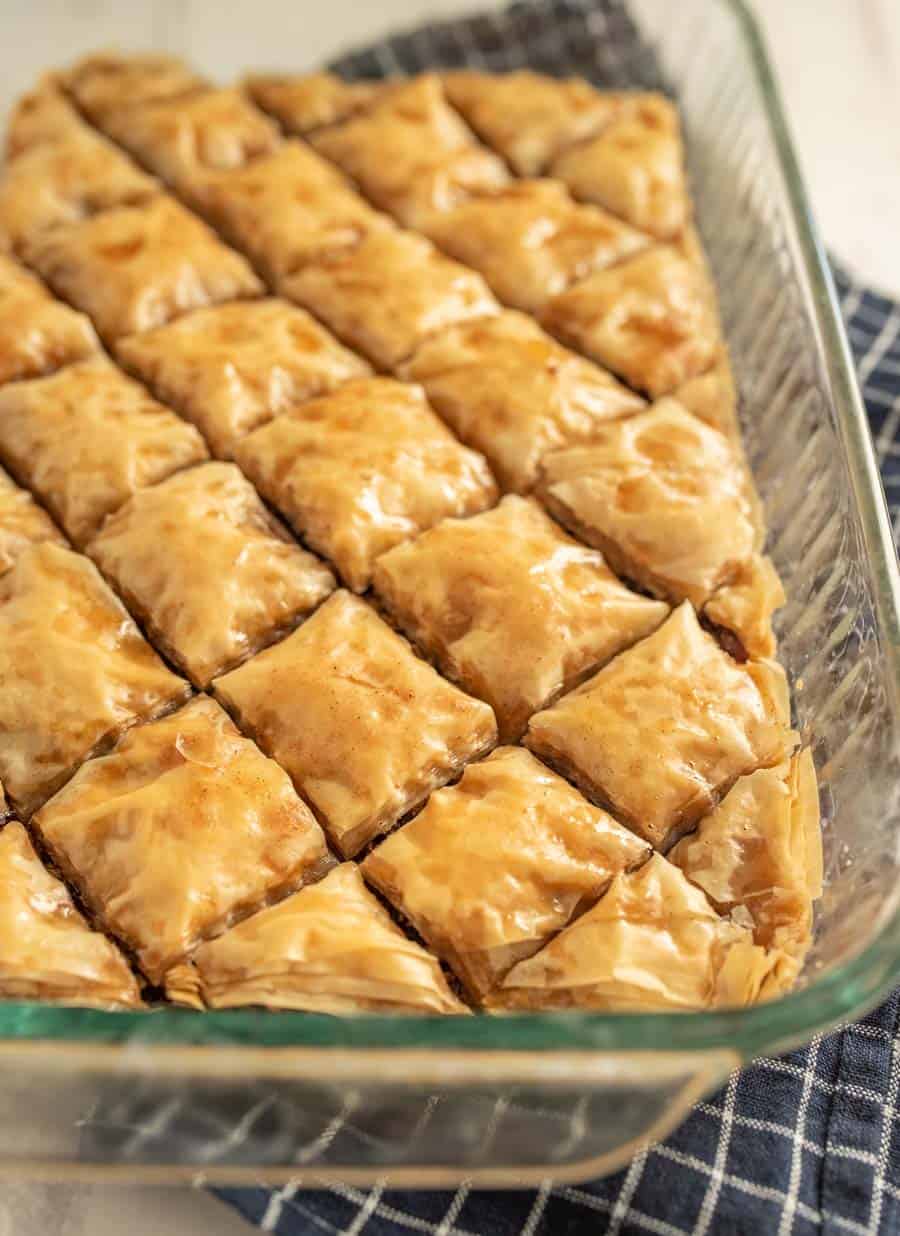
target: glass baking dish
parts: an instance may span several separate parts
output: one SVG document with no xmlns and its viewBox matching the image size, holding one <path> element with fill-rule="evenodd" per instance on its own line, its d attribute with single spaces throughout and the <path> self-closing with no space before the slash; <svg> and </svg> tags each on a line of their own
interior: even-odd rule
<svg viewBox="0 0 900 1236">
<path fill-rule="evenodd" d="M 543 30 L 526 8 L 513 20 L 518 42 L 497 41 L 480 60 L 492 67 L 564 67 L 616 86 L 657 85 L 659 69 L 683 108 L 699 223 L 710 254 L 742 396 L 747 446 L 767 508 L 772 553 L 791 599 L 779 617 L 781 652 L 794 681 L 796 722 L 812 743 L 821 782 L 827 876 L 814 949 L 800 989 L 776 1002 L 747 1010 L 675 1015 L 554 1014 L 440 1020 L 364 1016 L 343 1019 L 264 1011 L 109 1013 L 21 1004 L 0 1004 L 0 1172 L 12 1175 L 252 1182 L 301 1178 L 410 1186 L 495 1185 L 584 1178 L 617 1168 L 643 1139 L 663 1137 L 692 1104 L 753 1056 L 781 1052 L 863 1011 L 900 978 L 898 577 L 891 534 L 864 415 L 826 261 L 812 221 L 765 51 L 751 15 L 739 0 L 632 0 L 642 37 L 607 29 L 607 17 L 573 1 Z M 262 0 L 227 12 L 211 4 L 100 7 L 86 19 L 48 0 L 24 16 L 4 16 L 16 47 L 16 22 L 41 31 L 40 60 L 51 64 L 106 43 L 173 50 L 223 79 L 246 68 L 308 67 L 334 49 L 318 45 L 307 7 Z M 335 0 L 347 46 L 416 16 L 416 4 L 395 0 L 376 7 Z M 456 28 L 438 43 L 400 40 L 379 64 L 426 65 L 436 45 L 466 55 L 467 43 Z M 8 87 L 25 88 L 19 59 L 7 78 Z"/>
</svg>

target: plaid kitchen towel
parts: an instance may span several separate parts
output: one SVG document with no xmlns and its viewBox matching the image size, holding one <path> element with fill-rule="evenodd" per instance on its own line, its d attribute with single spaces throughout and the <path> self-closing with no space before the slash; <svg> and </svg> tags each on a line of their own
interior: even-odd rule
<svg viewBox="0 0 900 1236">
<path fill-rule="evenodd" d="M 665 1142 L 641 1153 L 619 1174 L 576 1187 L 547 1181 L 537 1190 L 507 1192 L 477 1191 L 464 1186 L 449 1192 L 404 1192 L 334 1186 L 317 1190 L 222 1189 L 218 1195 L 262 1229 L 283 1236 L 400 1236 L 406 1232 L 435 1236 L 624 1236 L 653 1233 L 663 1236 L 777 1236 L 850 1233 L 863 1236 L 900 1231 L 900 992 L 860 1022 L 780 1059 L 762 1059 L 733 1076 L 721 1093 L 701 1104 Z M 354 77 L 415 70 L 431 64 L 473 64 L 498 70 L 526 63 L 548 71 L 580 72 L 614 84 L 625 84 L 635 66 L 622 54 L 646 55 L 619 0 L 548 0 L 518 5 L 502 13 L 423 28 L 345 58 L 337 67 Z M 837 274 L 839 291 L 871 423 L 895 531 L 900 537 L 900 305 Z"/>
</svg>

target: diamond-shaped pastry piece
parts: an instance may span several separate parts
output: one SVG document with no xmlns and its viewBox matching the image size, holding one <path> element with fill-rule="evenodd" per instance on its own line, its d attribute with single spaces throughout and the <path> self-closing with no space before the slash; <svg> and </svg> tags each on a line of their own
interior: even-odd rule
<svg viewBox="0 0 900 1236">
<path fill-rule="evenodd" d="M 591 439 L 601 424 L 640 410 L 645 402 L 599 367 L 563 347 L 539 328 L 532 319 L 513 311 L 457 325 L 427 340 L 401 369 L 401 376 L 423 384 L 432 405 L 463 441 L 484 453 L 505 490 L 527 492 L 537 479 L 541 459 L 549 450 Z"/>
<path fill-rule="evenodd" d="M 628 1012 L 673 1011 L 749 1004 L 766 994 L 782 959 L 753 944 L 749 930 L 717 914 L 699 889 L 690 884 L 679 869 L 658 854 L 637 871 L 617 876 L 599 903 L 563 931 L 538 954 L 515 965 L 489 1003 L 493 1008 L 580 1008 Z"/>
<path fill-rule="evenodd" d="M 795 976 L 811 942 L 814 900 L 821 896 L 823 860 L 819 802 L 815 769 L 808 749 L 775 768 L 762 769 L 738 780 L 716 809 L 702 820 L 695 832 L 679 841 L 668 856 L 694 884 L 700 886 L 720 913 L 730 913 L 753 929 L 755 943 L 784 952 L 796 962 L 787 982 Z"/>
<path fill-rule="evenodd" d="M 238 439 L 298 404 L 371 372 L 367 363 L 341 345 L 303 309 L 275 299 L 234 303 L 198 310 L 160 328 L 120 340 L 115 351 L 119 360 L 151 387 L 156 395 L 200 428 L 215 455 L 229 457 Z"/>
<path fill-rule="evenodd" d="M 258 105 L 278 120 L 288 133 L 304 135 L 322 127 L 339 123 L 370 104 L 388 87 L 384 81 L 367 81 L 347 82 L 330 72 L 317 72 L 303 75 L 285 74 L 252 74 L 245 79 L 244 87 Z"/>
<path fill-rule="evenodd" d="M 655 594 L 678 601 L 688 598 L 699 608 L 719 586 L 730 582 L 753 553 L 758 539 L 755 500 L 746 464 L 730 440 L 695 417 L 673 399 L 664 399 L 646 410 L 600 428 L 591 443 L 552 453 L 544 460 L 539 492 L 551 513 L 582 540 L 602 550 L 615 570 Z"/>
<path fill-rule="evenodd" d="M 39 282 L 15 263 L 0 254 L 0 385 L 16 380 L 41 376 L 99 351 L 99 341 L 88 318 L 53 299 Z"/>
<path fill-rule="evenodd" d="M 138 1007 L 141 1003 L 137 982 L 123 957 L 105 936 L 92 930 L 79 912 L 64 885 L 43 867 L 22 824 L 13 821 L 0 831 L 0 996 L 7 999 L 36 1001 L 45 1000 L 74 1005 L 109 1007 Z"/>
<path fill-rule="evenodd" d="M 551 936 L 596 900 L 616 873 L 638 865 L 651 854 L 648 846 L 521 748 L 505 747 L 466 769 L 459 784 L 433 793 L 422 812 L 374 849 L 363 863 L 364 874 L 412 924 L 433 950 L 451 965 L 473 997 L 480 998 L 518 961 L 537 952 Z"/>
<path fill-rule="evenodd" d="M 387 912 L 367 889 L 355 864 L 344 862 L 320 881 L 247 919 L 217 939 L 199 946 L 189 965 L 176 968 L 167 980 L 167 993 L 176 1001 L 215 1008 L 254 1006 L 344 1014 L 359 1012 L 466 1014 L 467 1008 L 451 993 L 437 960 L 397 929 Z"/>
<path fill-rule="evenodd" d="M 703 273 L 671 246 L 658 246 L 590 276 L 553 299 L 543 312 L 544 325 L 564 342 L 588 355 L 655 399 L 708 369 L 717 356 L 720 334 Z"/>
<path fill-rule="evenodd" d="M 290 773 L 298 789 L 315 808 L 329 836 L 343 855 L 350 857 L 426 799 L 431 791 L 453 778 L 467 762 L 491 749 L 497 737 L 492 710 L 442 679 L 363 601 L 343 591 L 336 593 L 295 633 L 215 682 L 216 693 L 260 743 Z"/>
<path fill-rule="evenodd" d="M 180 473 L 151 488 L 139 491 L 117 513 L 109 517 L 87 550 L 163 650 L 198 686 L 206 686 L 212 677 L 241 662 L 291 628 L 334 589 L 333 575 L 318 559 L 293 543 L 264 507 L 253 487 L 231 463 L 207 463 Z"/>
<path fill-rule="evenodd" d="M 738 395 L 728 359 L 723 351 L 713 368 L 679 386 L 673 393 L 675 398 L 693 414 L 712 427 L 732 438 L 739 443 L 741 439 L 741 431 L 738 417 Z"/>
<path fill-rule="evenodd" d="M 14 106 L 6 129 L 6 157 L 10 162 L 24 152 L 42 144 L 82 136 L 87 132 L 87 125 L 61 90 L 57 77 L 51 73 L 41 78 L 36 88 L 22 96 Z"/>
<path fill-rule="evenodd" d="M 21 553 L 31 544 L 47 541 L 65 545 L 65 539 L 47 513 L 38 505 L 27 491 L 21 488 L 0 468 L 0 574 L 9 569 Z"/>
<path fill-rule="evenodd" d="M 33 244 L 29 259 L 57 292 L 90 315 L 102 336 L 109 342 L 134 332 L 157 327 L 185 312 L 219 302 L 257 296 L 262 286 L 244 259 L 224 245 L 207 226 L 167 196 L 160 196 L 145 207 L 121 207 L 48 234 Z"/>
<path fill-rule="evenodd" d="M 574 283 L 648 246 L 650 239 L 598 208 L 576 203 L 562 185 L 550 180 L 518 181 L 506 188 L 474 198 L 429 220 L 425 230 L 441 249 L 481 272 L 501 302 L 534 313 Z"/>
<path fill-rule="evenodd" d="M 110 754 L 88 762 L 34 818 L 35 827 L 61 871 L 70 879 L 104 927 L 134 951 L 144 972 L 155 983 L 203 939 L 222 931 L 237 917 L 320 876 L 332 862 L 321 830 L 282 769 L 239 732 L 214 700 L 200 696 L 172 715 L 129 731 Z"/>
<path fill-rule="evenodd" d="M 736 639 L 737 644 L 729 649 L 738 659 L 771 657 L 775 654 L 776 641 L 772 625 L 773 614 L 785 603 L 785 592 L 774 565 L 769 558 L 757 554 L 743 563 L 730 582 L 718 590 L 705 605 L 702 616 L 716 627 L 721 641 L 723 633 Z"/>
<path fill-rule="evenodd" d="M 113 740 L 126 726 L 159 713 L 189 695 L 188 684 L 166 669 L 89 559 L 51 543 L 41 543 L 22 551 L 13 567 L 0 577 L 0 777 L 15 808 L 26 814 L 42 803 L 82 761 Z"/>
<path fill-rule="evenodd" d="M 458 322 L 496 313 L 497 304 L 480 275 L 441 255 L 426 239 L 413 233 L 395 230 L 370 232 L 354 246 L 337 251 L 306 267 L 285 283 L 286 293 L 303 303 L 349 345 L 358 349 L 380 368 L 391 369 L 411 355 L 425 338 Z"/>
<path fill-rule="evenodd" d="M 473 135 L 444 98 L 439 79 L 428 73 L 386 89 L 368 109 L 310 138 L 315 147 L 352 177 L 369 199 L 410 227 L 420 227 L 434 214 L 449 210 L 468 195 L 502 187 L 510 181 L 509 173 L 501 160 L 476 142 Z"/>
<path fill-rule="evenodd" d="M 657 627 L 669 612 L 666 605 L 631 592 L 609 570 L 600 553 L 573 542 L 532 500 L 509 495 L 493 510 L 466 520 L 445 520 L 413 542 L 398 547 L 379 559 L 374 572 L 374 588 L 398 624 L 458 683 L 493 706 L 504 741 L 519 737 L 530 715 L 619 652 Z"/>
<path fill-rule="evenodd" d="M 483 457 L 461 445 L 431 411 L 421 388 L 382 377 L 351 382 L 329 395 L 300 406 L 253 433 L 236 447 L 236 459 L 269 501 L 280 510 L 306 542 L 333 562 L 349 587 L 362 592 L 369 585 L 375 558 L 449 515 L 468 515 L 482 510 L 496 502 L 496 486 Z"/>
<path fill-rule="evenodd" d="M 663 95 L 647 94 L 625 98 L 619 113 L 598 136 L 564 152 L 554 162 L 548 173 L 564 182 L 577 198 L 599 205 L 661 240 L 675 239 L 684 229 L 690 217 L 690 205 L 685 176 L 683 149 L 677 110 Z"/>
<path fill-rule="evenodd" d="M 68 139 L 37 146 L 9 164 L 0 178 L 0 243 L 5 236 L 7 249 L 27 255 L 31 244 L 50 228 L 79 222 L 99 212 L 113 207 L 145 204 L 158 193 L 159 187 L 153 179 L 142 172 L 123 154 L 102 138 L 86 131 Z"/>
<path fill-rule="evenodd" d="M 103 357 L 74 364 L 49 377 L 11 384 L 0 390 L 0 457 L 16 478 L 38 496 L 70 538 L 79 546 L 96 533 L 105 516 L 123 504 L 136 489 L 155 483 L 180 468 L 208 457 L 199 431 L 162 406 Z"/>
<path fill-rule="evenodd" d="M 492 75 L 475 71 L 448 72 L 443 78 L 446 95 L 476 132 L 493 148 L 503 155 L 519 175 L 535 175 L 544 169 L 557 152 L 602 130 L 616 115 L 621 105 L 621 95 L 599 92 L 582 79 L 560 79 L 526 70 Z"/>
<path fill-rule="evenodd" d="M 211 176 L 204 187 L 204 211 L 230 240 L 255 260 L 271 283 L 282 287 L 295 272 L 333 251 L 355 246 L 363 235 L 376 230 L 394 228 L 391 221 L 368 205 L 340 172 L 310 148 L 298 142 L 285 142 L 277 151 L 246 166 Z"/>
<path fill-rule="evenodd" d="M 691 604 L 685 601 L 656 632 L 623 653 L 567 696 L 532 718 L 524 741 L 535 753 L 574 781 L 591 799 L 601 802 L 657 849 L 665 850 L 695 823 L 740 776 L 783 761 L 795 745 L 795 736 L 785 727 L 780 679 L 768 663 L 736 664 L 700 626 Z"/>
<path fill-rule="evenodd" d="M 281 142 L 277 127 L 236 88 L 203 91 L 189 97 L 150 103 L 108 115 L 103 129 L 167 183 L 192 200 L 202 201 L 204 187 L 211 173 L 239 168 L 264 155 L 271 154 Z"/>
<path fill-rule="evenodd" d="M 151 53 L 139 54 L 120 54 L 113 52 L 101 52 L 86 56 L 65 73 L 63 79 L 66 88 L 84 112 L 102 125 L 109 116 L 118 116 L 124 110 L 155 102 L 182 97 L 207 88 L 205 82 L 180 59 L 166 54 Z"/>
</svg>

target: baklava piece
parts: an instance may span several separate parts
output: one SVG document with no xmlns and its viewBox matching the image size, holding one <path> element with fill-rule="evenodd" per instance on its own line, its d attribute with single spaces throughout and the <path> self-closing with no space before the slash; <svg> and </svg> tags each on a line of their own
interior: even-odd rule
<svg viewBox="0 0 900 1236">
<path fill-rule="evenodd" d="M 88 318 L 54 299 L 39 282 L 14 262 L 0 255 L 0 385 L 15 380 L 38 377 L 99 351 L 99 341 Z"/>
<path fill-rule="evenodd" d="M 450 964 L 474 999 L 481 999 L 515 963 L 537 952 L 550 937 L 598 899 L 616 873 L 636 867 L 650 855 L 649 847 L 521 748 L 505 747 L 466 769 L 458 785 L 435 792 L 421 813 L 372 851 L 363 864 L 364 875 L 401 911 L 435 952 Z"/>
<path fill-rule="evenodd" d="M 51 543 L 41 543 L 22 551 L 13 567 L 0 577 L 0 761 L 0 776 L 14 807 L 26 816 L 54 792 L 81 762 L 114 740 L 125 727 L 166 710 L 189 695 L 189 685 L 165 667 L 89 559 Z"/>
<path fill-rule="evenodd" d="M 772 625 L 772 616 L 785 602 L 784 588 L 772 562 L 768 557 L 755 555 L 742 564 L 731 580 L 714 594 L 704 607 L 703 617 L 713 625 L 720 637 L 732 636 L 733 651 L 740 659 L 773 657 L 776 649 L 776 641 Z"/>
<path fill-rule="evenodd" d="M 371 372 L 368 364 L 340 344 L 303 309 L 273 298 L 218 306 L 199 310 L 155 330 L 121 340 L 116 349 L 117 359 L 152 388 L 155 394 L 199 428 L 216 456 L 229 457 L 240 438 L 294 406 Z"/>
<path fill-rule="evenodd" d="M 286 290 L 324 321 L 348 345 L 362 351 L 377 367 L 389 370 L 410 356 L 426 337 L 459 322 L 496 313 L 498 306 L 481 276 L 440 254 L 424 237 L 396 229 L 369 232 L 357 244 L 335 252 L 306 267 L 286 282 Z"/>
<path fill-rule="evenodd" d="M 671 246 L 658 246 L 596 273 L 551 300 L 543 314 L 544 325 L 564 342 L 588 355 L 655 399 L 707 370 L 715 361 L 720 344 L 718 326 L 702 272 Z"/>
<path fill-rule="evenodd" d="M 286 413 L 240 442 L 235 451 L 238 463 L 305 541 L 335 564 L 347 585 L 360 593 L 368 587 L 376 557 L 450 515 L 464 516 L 484 510 L 496 501 L 496 487 L 484 458 L 460 444 L 430 409 L 421 388 L 383 377 L 347 382 L 341 389 Z"/>
<path fill-rule="evenodd" d="M 176 968 L 168 978 L 167 991 L 172 999 L 198 1007 L 225 1008 L 252 1006 L 342 1014 L 377 1012 L 408 1014 L 466 1014 L 467 1008 L 451 993 L 437 960 L 396 928 L 387 912 L 367 889 L 355 864 L 344 862 L 319 882 L 248 918 L 222 936 L 198 947 L 190 964 Z"/>
<path fill-rule="evenodd" d="M 124 111 L 165 100 L 183 99 L 192 94 L 206 89 L 206 83 L 180 59 L 166 54 L 153 53 L 121 55 L 111 51 L 87 55 L 63 75 L 63 83 L 81 110 L 102 127 L 110 117 L 119 117 Z"/>
<path fill-rule="evenodd" d="M 157 183 L 137 168 L 127 157 L 102 138 L 87 130 L 69 139 L 41 145 L 23 154 L 4 169 L 0 181 L 0 248 L 5 237 L 6 247 L 27 257 L 32 245 L 53 228 L 73 224 L 115 207 L 144 205 L 160 192 Z"/>
<path fill-rule="evenodd" d="M 187 311 L 216 303 L 255 296 L 262 291 L 260 283 L 244 259 L 224 245 L 208 227 L 169 197 L 161 196 L 144 207 L 120 207 L 48 234 L 33 244 L 30 257 L 37 269 L 60 295 L 89 314 L 103 338 L 111 342 L 125 335 L 159 326 Z"/>
<path fill-rule="evenodd" d="M 214 700 L 200 696 L 172 715 L 129 731 L 110 754 L 89 762 L 34 816 L 34 826 L 57 865 L 104 928 L 134 952 L 143 971 L 155 985 L 202 940 L 223 931 L 235 919 L 319 877 L 332 863 L 320 828 L 283 771 L 237 730 Z"/>
<path fill-rule="evenodd" d="M 443 80 L 447 97 L 484 141 L 501 154 L 520 176 L 536 175 L 544 170 L 558 152 L 602 130 L 617 115 L 623 96 L 599 92 L 581 78 L 559 79 L 526 70 L 500 74 L 491 74 L 474 71 L 460 71 L 445 73 Z"/>
<path fill-rule="evenodd" d="M 263 652 L 214 683 L 217 695 L 268 752 L 290 773 L 298 789 L 315 808 L 331 840 L 345 857 L 350 857 L 425 800 L 432 791 L 453 778 L 468 761 L 488 751 L 497 740 L 492 710 L 445 681 L 363 601 L 343 591 L 334 594 L 305 624 L 279 644 Z"/>
<path fill-rule="evenodd" d="M 387 86 L 383 81 L 348 82 L 329 72 L 316 72 L 302 75 L 288 74 L 253 74 L 245 79 L 244 88 L 259 106 L 278 121 L 287 132 L 303 136 L 325 126 L 338 124 L 371 104 Z"/>
<path fill-rule="evenodd" d="M 740 776 L 781 762 L 793 749 L 797 737 L 785 727 L 783 670 L 771 663 L 736 664 L 701 627 L 689 602 L 684 602 L 656 632 L 623 653 L 566 697 L 531 719 L 525 742 L 535 753 L 576 783 L 588 797 L 601 803 L 656 848 L 664 851 L 706 813 Z"/>
<path fill-rule="evenodd" d="M 765 995 L 778 974 L 780 959 L 754 944 L 749 929 L 717 914 L 701 891 L 690 883 L 676 866 L 656 854 L 641 869 L 617 876 L 601 900 L 536 954 L 513 968 L 489 1003 L 495 1009 L 557 1009 L 578 1008 L 622 1012 L 671 1011 L 744 1006 Z"/>
<path fill-rule="evenodd" d="M 574 283 L 647 247 L 650 239 L 597 207 L 576 203 L 562 185 L 550 180 L 527 180 L 466 201 L 427 221 L 426 232 L 442 250 L 479 271 L 502 302 L 533 314 Z"/>
<path fill-rule="evenodd" d="M 529 717 L 600 665 L 659 626 L 669 610 L 666 605 L 631 592 L 608 569 L 601 554 L 570 539 L 532 500 L 509 495 L 493 510 L 466 520 L 447 519 L 412 542 L 395 548 L 377 562 L 374 575 L 375 589 L 393 617 L 409 636 L 439 663 L 444 673 L 493 706 L 504 742 L 519 737 Z"/>
<path fill-rule="evenodd" d="M 200 688 L 293 627 L 334 589 L 333 575 L 319 560 L 293 543 L 264 507 L 253 487 L 231 463 L 207 463 L 183 472 L 138 493 L 107 521 L 87 551 L 165 653 Z"/>
<path fill-rule="evenodd" d="M 723 353 L 712 368 L 705 373 L 689 380 L 674 391 L 674 397 L 694 415 L 712 427 L 727 435 L 737 443 L 741 442 L 741 431 L 738 416 L 738 396 L 731 368 L 723 348 Z"/>
<path fill-rule="evenodd" d="M 752 929 L 756 944 L 785 955 L 780 977 L 787 987 L 796 976 L 811 942 L 814 902 L 822 893 L 822 842 L 816 772 L 808 749 L 775 768 L 762 769 L 738 780 L 716 809 L 702 820 L 696 831 L 679 842 L 668 856 L 694 884 L 701 888 L 719 912 L 741 920 Z"/>
<path fill-rule="evenodd" d="M 548 174 L 564 182 L 578 199 L 597 204 L 660 240 L 676 239 L 683 231 L 690 220 L 690 203 L 685 176 L 683 148 L 677 108 L 661 94 L 643 94 L 624 98 L 619 112 L 599 135 L 563 152 L 553 163 Z"/>
<path fill-rule="evenodd" d="M 43 867 L 22 824 L 13 821 L 0 831 L 0 998 L 113 1008 L 133 1008 L 141 1005 L 138 984 L 123 957 L 104 935 L 92 930 L 79 912 L 64 885 Z"/>
<path fill-rule="evenodd" d="M 499 188 L 509 183 L 509 173 L 499 158 L 474 141 L 473 135 L 443 97 L 439 79 L 429 73 L 387 88 L 372 106 L 337 126 L 326 129 L 311 138 L 313 146 L 343 169 L 374 204 L 392 214 L 408 227 L 423 227 L 433 215 L 447 211 L 471 194 Z"/>
<path fill-rule="evenodd" d="M 47 513 L 38 505 L 27 491 L 21 488 L 0 468 L 0 575 L 9 569 L 18 557 L 29 545 L 48 541 L 64 545 L 65 539 Z"/>
<path fill-rule="evenodd" d="M 55 142 L 83 136 L 88 130 L 86 124 L 61 89 L 57 77 L 52 73 L 41 78 L 35 89 L 22 96 L 14 106 L 7 126 L 5 147 L 7 160 L 11 162 L 24 152 L 46 143 Z"/>
<path fill-rule="evenodd" d="M 103 357 L 73 365 L 49 377 L 11 384 L 0 390 L 0 457 L 16 478 L 34 492 L 74 543 L 80 546 L 96 533 L 105 516 L 122 505 L 135 490 L 155 483 L 183 467 L 208 457 L 199 431 L 162 406 Z"/>
<path fill-rule="evenodd" d="M 600 428 L 591 443 L 552 453 L 545 458 L 538 491 L 551 513 L 585 542 L 603 551 L 613 569 L 656 595 L 677 601 L 690 599 L 698 608 L 721 586 L 732 581 L 757 548 L 756 501 L 747 467 L 730 440 L 692 415 L 673 399 L 663 399 L 648 409 Z"/>
<path fill-rule="evenodd" d="M 353 247 L 369 232 L 394 228 L 392 221 L 369 206 L 340 173 L 313 150 L 297 142 L 286 142 L 271 155 L 265 156 L 244 167 L 210 176 L 204 189 L 204 209 L 209 218 L 239 248 L 254 260 L 272 285 L 283 290 L 297 271 L 329 254 Z"/>
<path fill-rule="evenodd" d="M 493 317 L 461 323 L 426 341 L 400 370 L 401 377 L 422 383 L 433 407 L 463 441 L 485 454 L 504 491 L 527 492 L 537 480 L 541 458 L 552 449 L 590 440 L 605 422 L 633 414 L 645 406 L 644 401 L 594 364 L 569 351 L 541 330 L 531 318 L 515 312 L 504 312 Z"/>
</svg>

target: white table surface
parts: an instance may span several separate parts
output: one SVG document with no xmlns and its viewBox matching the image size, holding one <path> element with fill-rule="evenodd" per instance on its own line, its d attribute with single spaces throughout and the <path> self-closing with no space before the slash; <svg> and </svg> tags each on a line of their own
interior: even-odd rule
<svg viewBox="0 0 900 1236">
<path fill-rule="evenodd" d="M 887 291 L 900 291 L 900 6 L 893 0 L 755 0 L 779 75 L 787 110 L 821 228 L 831 249 L 858 275 Z M 0 1197 L 0 1236 L 155 1236 L 239 1236 L 251 1229 L 208 1194 L 181 1188 L 27 1185 L 4 1185 Z M 46 65 L 46 27 L 57 19 L 71 26 L 89 22 L 99 8 L 108 8 L 101 0 L 34 0 L 29 4 L 0 0 L 0 48 L 17 47 L 14 68 L 0 83 L 0 111 L 8 92 L 18 92 Z M 348 12 L 369 0 L 330 0 L 325 4 L 295 0 L 309 26 L 303 60 L 321 59 L 340 46 Z M 415 0 L 381 0 L 372 7 L 374 27 L 385 24 L 394 12 L 406 22 L 415 8 L 424 14 L 463 12 L 477 6 L 477 0 Z M 233 59 L 227 6 L 222 6 L 222 46 L 228 59 Z M 122 19 L 131 21 L 136 9 L 122 4 Z"/>
</svg>

